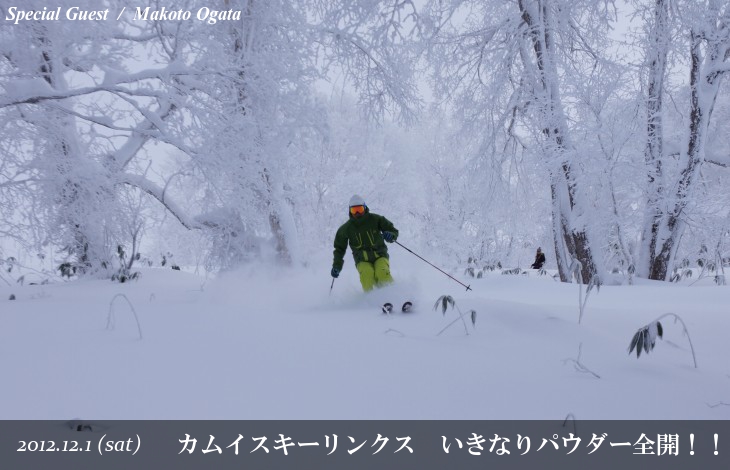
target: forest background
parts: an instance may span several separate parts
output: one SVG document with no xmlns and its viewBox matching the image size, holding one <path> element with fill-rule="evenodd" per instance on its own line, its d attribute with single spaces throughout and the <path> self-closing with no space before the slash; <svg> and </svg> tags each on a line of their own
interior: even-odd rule
<svg viewBox="0 0 730 470">
<path fill-rule="evenodd" d="M 34 273 L 40 278 L 86 276 L 127 280 L 138 266 L 168 264 L 210 274 L 256 262 L 297 267 L 329 258 L 335 230 L 346 218 L 346 204 L 353 192 L 363 196 L 372 210 L 391 218 L 401 231 L 400 240 L 454 270 L 528 267 L 540 245 L 560 280 L 599 283 L 631 281 L 635 277 L 676 281 L 694 267 L 714 273 L 717 284 L 725 284 L 723 267 L 729 259 L 730 96 L 726 76 L 730 69 L 730 7 L 726 1 L 463 0 L 417 1 L 332 0 L 272 1 L 242 0 L 142 2 L 58 0 L 53 7 L 112 10 L 107 21 L 2 21 L 0 31 L 0 276 L 9 285 L 22 273 Z M 240 21 L 158 20 L 134 20 L 135 8 L 239 11 Z M 28 0 L 24 10 L 50 8 L 46 1 Z M 11 2 L 1 1 L 0 14 L 7 19 Z"/>
</svg>

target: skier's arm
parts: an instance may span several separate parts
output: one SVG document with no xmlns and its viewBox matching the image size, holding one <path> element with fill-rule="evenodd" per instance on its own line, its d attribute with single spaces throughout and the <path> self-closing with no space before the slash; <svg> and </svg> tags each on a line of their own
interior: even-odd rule
<svg viewBox="0 0 730 470">
<path fill-rule="evenodd" d="M 393 233 L 395 236 L 394 240 L 397 239 L 399 233 L 397 229 L 394 227 L 393 223 L 389 221 L 386 217 L 380 216 L 378 228 L 381 232 L 387 231 Z"/>
<path fill-rule="evenodd" d="M 333 262 L 332 266 L 337 269 L 341 271 L 344 263 L 344 257 L 347 247 L 348 239 L 346 234 L 342 227 L 337 231 L 334 242 Z"/>
</svg>

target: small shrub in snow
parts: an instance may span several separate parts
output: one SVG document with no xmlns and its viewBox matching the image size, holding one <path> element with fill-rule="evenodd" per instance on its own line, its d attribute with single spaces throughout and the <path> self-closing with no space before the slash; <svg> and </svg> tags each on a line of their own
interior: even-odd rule
<svg viewBox="0 0 730 470">
<path fill-rule="evenodd" d="M 9 300 L 16 300 L 16 298 L 14 294 L 11 294 L 9 298 Z"/>
<path fill-rule="evenodd" d="M 696 358 L 692 342 L 685 324 L 679 316 L 673 313 L 668 313 L 661 316 L 655 320 L 639 329 L 634 335 L 629 346 L 629 354 L 636 350 L 637 359 L 640 357 L 642 350 L 647 354 L 654 349 L 657 337 L 661 339 L 664 333 L 664 328 L 659 320 L 666 317 L 673 317 L 676 323 L 678 320 L 682 325 L 683 329 L 683 333 L 687 336 L 691 351 L 694 363 L 694 367 L 697 368 Z"/>
<path fill-rule="evenodd" d="M 718 248 L 715 252 L 714 257 L 710 257 L 708 254 L 708 248 L 703 244 L 700 251 L 700 258 L 697 259 L 697 265 L 701 268 L 696 280 L 695 283 L 704 277 L 710 275 L 710 273 L 714 273 L 713 281 L 717 286 L 726 285 L 723 262 L 723 258 Z"/>
<path fill-rule="evenodd" d="M 570 358 L 563 360 L 563 364 L 573 363 L 574 367 L 578 372 L 591 374 L 593 376 L 600 379 L 600 376 L 591 370 L 586 367 L 581 361 L 582 347 L 582 342 L 579 345 L 577 359 Z"/>
<path fill-rule="evenodd" d="M 6 269 L 7 273 L 11 273 L 14 267 L 16 262 L 16 258 L 11 256 L 12 257 L 8 257 L 4 264 L 8 265 Z"/>
<path fill-rule="evenodd" d="M 635 348 L 638 359 L 640 356 L 643 349 L 647 354 L 654 349 L 656 342 L 656 338 L 662 338 L 663 334 L 663 327 L 659 321 L 654 321 L 638 330 L 632 339 L 629 349 L 629 354 L 631 354 Z"/>
<path fill-rule="evenodd" d="M 617 266 L 617 267 L 612 268 L 611 273 L 616 275 L 620 275 L 627 279 L 629 285 L 633 285 L 633 280 L 635 272 L 635 266 L 631 263 L 625 270 L 621 267 Z"/>
<path fill-rule="evenodd" d="M 632 285 L 633 283 L 633 279 L 635 274 L 635 270 L 636 270 L 634 263 L 630 264 L 627 270 L 628 276 L 628 281 L 629 285 Z"/>
<path fill-rule="evenodd" d="M 601 281 L 598 275 L 594 274 L 591 277 L 586 286 L 586 292 L 585 299 L 583 299 L 583 295 L 582 286 L 584 282 L 582 275 L 582 263 L 574 258 L 569 268 L 572 277 L 574 277 L 578 285 L 579 295 L 579 325 L 581 322 L 590 293 L 595 286 L 597 292 L 600 291 Z"/>
<path fill-rule="evenodd" d="M 706 403 L 708 407 L 712 408 L 716 408 L 722 406 L 730 406 L 730 403 L 720 402 L 716 402 L 718 403 L 712 404 Z"/>
<path fill-rule="evenodd" d="M 169 252 L 166 252 L 168 253 L 162 255 L 162 257 L 161 266 L 165 266 L 169 263 L 171 267 L 171 269 L 176 270 L 181 270 L 179 266 L 172 262 L 173 254 Z"/>
<path fill-rule="evenodd" d="M 77 270 L 76 266 L 69 262 L 64 262 L 59 265 L 57 269 L 60 273 L 61 277 L 65 277 L 70 279 L 72 276 L 76 275 Z"/>
<path fill-rule="evenodd" d="M 469 257 L 467 262 L 467 266 L 464 271 L 465 275 L 479 279 L 483 278 L 487 272 L 492 272 L 499 269 L 502 269 L 502 265 L 500 261 L 490 260 L 485 263 L 486 264 L 481 265 L 479 261 L 474 258 Z M 483 266 L 480 268 L 479 266 Z"/>
<path fill-rule="evenodd" d="M 127 303 L 133 315 L 137 325 L 138 329 L 139 339 L 143 339 L 141 327 L 138 316 L 134 307 L 127 297 L 123 294 L 116 294 L 112 299 L 109 306 L 106 329 L 114 330 L 116 320 L 114 307 L 116 298 L 123 298 Z"/>
<path fill-rule="evenodd" d="M 502 270 L 501 274 L 504 275 L 518 275 L 522 273 L 522 270 L 519 268 L 516 268 L 512 269 Z"/>
<path fill-rule="evenodd" d="M 406 335 L 400 331 L 390 328 L 384 332 L 384 334 L 389 335 L 395 335 L 401 337 L 405 337 Z"/>
<path fill-rule="evenodd" d="M 75 432 L 92 432 L 99 433 L 104 432 L 109 429 L 109 426 L 94 422 L 90 421 L 84 421 L 78 418 L 73 419 L 64 423 L 66 427 Z"/>
<path fill-rule="evenodd" d="M 460 319 L 461 319 L 467 335 L 469 335 L 467 325 L 464 319 L 464 314 L 456 304 L 455 300 L 450 295 L 443 295 L 438 298 L 434 306 L 434 310 L 437 310 L 440 306 L 444 317 L 449 306 L 453 310 L 455 307 L 459 314 L 459 317 L 450 323 L 440 331 L 437 335 L 438 336 Z M 476 319 L 477 314 L 475 310 L 471 310 L 467 313 L 470 317 L 473 327 L 475 327 Z"/>
<path fill-rule="evenodd" d="M 687 279 L 692 278 L 693 274 L 693 270 L 685 266 L 688 264 L 688 260 L 685 259 L 681 264 L 673 269 L 673 273 L 670 278 L 670 282 L 679 282 L 684 279 L 687 278 Z"/>
<path fill-rule="evenodd" d="M 563 422 L 562 427 L 567 427 L 568 420 L 572 421 L 574 434 L 577 434 L 577 428 L 575 416 L 574 417 L 573 413 L 569 413 L 566 417 Z"/>
<path fill-rule="evenodd" d="M 502 269 L 502 265 L 501 261 L 491 261 L 484 265 L 483 270 L 484 272 L 489 271 L 491 272 L 496 270 L 500 270 Z"/>
<path fill-rule="evenodd" d="M 137 280 L 140 276 L 140 272 L 131 272 L 131 267 L 133 263 L 133 260 L 127 261 L 126 257 L 126 253 L 122 245 L 118 245 L 117 250 L 120 266 L 116 273 L 111 276 L 111 280 L 123 283 L 133 280 Z M 133 258 L 138 260 L 139 258 L 138 254 Z"/>
</svg>

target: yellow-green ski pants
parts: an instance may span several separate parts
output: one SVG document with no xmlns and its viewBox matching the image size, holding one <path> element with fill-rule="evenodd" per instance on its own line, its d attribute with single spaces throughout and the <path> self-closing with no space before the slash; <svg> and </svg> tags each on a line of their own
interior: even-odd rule
<svg viewBox="0 0 730 470">
<path fill-rule="evenodd" d="M 376 259 L 373 263 L 365 261 L 359 262 L 356 266 L 360 276 L 360 281 L 364 291 L 371 291 L 375 286 L 379 287 L 393 282 L 390 272 L 388 259 L 384 257 L 381 257 Z"/>
</svg>

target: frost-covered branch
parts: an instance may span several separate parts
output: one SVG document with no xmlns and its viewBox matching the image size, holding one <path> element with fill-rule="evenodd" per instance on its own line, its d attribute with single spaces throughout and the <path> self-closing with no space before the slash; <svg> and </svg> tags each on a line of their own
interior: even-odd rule
<svg viewBox="0 0 730 470">
<path fill-rule="evenodd" d="M 186 211 L 173 201 L 165 198 L 165 190 L 155 183 L 142 176 L 125 173 L 119 176 L 120 182 L 137 188 L 148 194 L 160 202 L 182 225 L 188 229 L 198 229 L 202 228 L 203 224 L 188 215 Z"/>
<path fill-rule="evenodd" d="M 727 168 L 730 167 L 730 153 L 718 151 L 717 149 L 709 148 L 705 148 L 705 161 L 708 163 Z"/>
<path fill-rule="evenodd" d="M 29 80 L 19 80 L 11 84 L 5 83 L 6 96 L 0 99 L 0 109 L 5 107 L 23 104 L 35 104 L 50 100 L 62 100 L 99 92 L 132 93 L 131 91 L 120 87 L 118 85 L 134 83 L 152 79 L 156 79 L 164 82 L 175 76 L 191 74 L 191 70 L 182 64 L 173 63 L 164 68 L 146 70 L 133 74 L 129 74 L 108 70 L 102 83 L 97 85 L 65 90 L 51 88 L 44 79 L 40 78 Z"/>
</svg>

